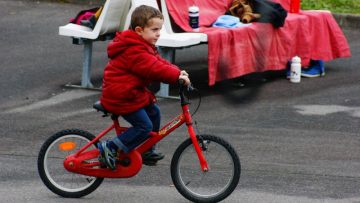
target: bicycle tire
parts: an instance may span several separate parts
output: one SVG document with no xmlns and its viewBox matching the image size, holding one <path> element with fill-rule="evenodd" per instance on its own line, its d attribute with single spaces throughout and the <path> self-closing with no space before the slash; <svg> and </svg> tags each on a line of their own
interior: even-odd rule
<svg viewBox="0 0 360 203">
<path fill-rule="evenodd" d="M 83 146 L 87 143 L 96 137 L 89 132 L 77 129 L 67 129 L 59 132 L 53 135 L 46 140 L 42 146 L 39 153 L 38 158 L 38 172 L 41 179 L 48 189 L 60 196 L 67 198 L 79 198 L 89 194 L 98 188 L 102 182 L 104 178 L 92 177 L 86 176 L 79 174 L 73 173 L 66 170 L 63 165 L 63 161 L 67 155 L 72 154 Z M 55 153 L 57 143 L 62 140 L 67 140 L 67 139 L 80 144 L 77 148 L 71 151 L 63 152 L 60 151 Z M 72 185 L 68 186 L 69 182 L 74 180 L 84 182 L 84 186 L 78 185 L 78 188 L 74 188 Z M 54 161 L 56 165 L 52 165 L 51 161 Z M 97 148 L 96 147 L 95 143 L 93 147 Z M 52 153 L 54 150 L 54 154 Z"/>
<path fill-rule="evenodd" d="M 218 202 L 226 198 L 234 191 L 238 184 L 241 172 L 241 166 L 239 157 L 233 147 L 223 139 L 213 135 L 201 135 L 196 138 L 204 141 L 206 149 L 201 146 L 204 155 L 208 163 L 209 171 L 207 172 L 203 172 L 200 167 L 199 161 L 190 138 L 186 140 L 176 149 L 171 162 L 171 174 L 172 180 L 177 190 L 187 199 L 194 202 Z M 205 177 L 210 179 L 210 183 L 205 183 Z M 222 184 L 224 185 L 218 188 L 215 184 Z M 227 172 L 225 166 L 230 166 Z M 199 185 L 195 182 L 200 179 Z"/>
</svg>

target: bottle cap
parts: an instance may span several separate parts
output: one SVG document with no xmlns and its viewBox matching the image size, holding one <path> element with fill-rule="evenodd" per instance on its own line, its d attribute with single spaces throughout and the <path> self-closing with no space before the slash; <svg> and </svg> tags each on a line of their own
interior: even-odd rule
<svg viewBox="0 0 360 203">
<path fill-rule="evenodd" d="M 301 63 L 301 58 L 297 56 L 295 56 L 292 58 L 292 62 L 295 63 Z"/>
<path fill-rule="evenodd" d="M 194 13 L 200 12 L 199 11 L 199 7 L 195 6 L 191 6 L 190 8 L 189 6 L 189 12 Z"/>
</svg>

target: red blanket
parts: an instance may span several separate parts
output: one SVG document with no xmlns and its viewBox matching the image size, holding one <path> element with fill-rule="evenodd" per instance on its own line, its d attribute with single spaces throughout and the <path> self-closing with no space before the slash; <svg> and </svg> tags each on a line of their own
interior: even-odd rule
<svg viewBox="0 0 360 203">
<path fill-rule="evenodd" d="M 208 34 L 208 69 L 209 85 L 213 85 L 217 82 L 223 80 L 237 77 L 254 72 L 260 72 L 268 70 L 280 70 L 285 68 L 287 63 L 293 56 L 297 55 L 301 57 L 303 66 L 307 66 L 310 59 L 324 60 L 326 61 L 341 57 L 351 57 L 350 50 L 346 39 L 331 13 L 326 12 L 306 11 L 301 11 L 300 14 L 288 14 L 284 27 L 274 29 L 270 23 L 254 23 L 250 26 L 231 29 L 219 28 L 211 27 L 212 23 L 221 15 L 225 13 L 232 0 L 216 0 L 206 1 L 184 0 L 168 0 L 166 1 L 169 12 L 176 24 L 186 31 L 191 32 L 192 30 L 188 23 L 188 6 L 197 5 L 200 9 L 200 32 Z M 281 3 L 285 9 L 289 10 L 289 0 L 273 0 Z"/>
</svg>

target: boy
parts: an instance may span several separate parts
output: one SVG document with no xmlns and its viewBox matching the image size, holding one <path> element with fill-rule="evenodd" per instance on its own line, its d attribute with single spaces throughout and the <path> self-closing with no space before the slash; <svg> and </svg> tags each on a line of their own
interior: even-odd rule
<svg viewBox="0 0 360 203">
<path fill-rule="evenodd" d="M 155 81 L 173 84 L 180 79 L 185 80 L 185 85 L 189 85 L 190 81 L 188 75 L 185 71 L 181 71 L 174 65 L 161 58 L 156 49 L 155 45 L 160 35 L 160 31 L 163 25 L 163 16 L 160 11 L 152 7 L 143 5 L 136 8 L 132 14 L 131 19 L 131 24 L 129 30 L 116 33 L 114 40 L 108 45 L 108 56 L 110 60 L 104 70 L 101 103 L 106 110 L 115 114 L 120 115 L 133 126 L 112 140 L 99 143 L 98 147 L 100 151 L 100 155 L 99 160 L 105 164 L 111 169 L 115 169 L 116 152 L 121 149 L 126 154 L 147 139 L 149 131 L 158 131 L 160 126 L 160 112 L 159 108 L 155 103 L 157 98 L 146 88 L 150 83 Z M 157 161 L 165 157 L 156 153 L 152 150 L 143 154 L 144 163 L 155 165 Z"/>
</svg>

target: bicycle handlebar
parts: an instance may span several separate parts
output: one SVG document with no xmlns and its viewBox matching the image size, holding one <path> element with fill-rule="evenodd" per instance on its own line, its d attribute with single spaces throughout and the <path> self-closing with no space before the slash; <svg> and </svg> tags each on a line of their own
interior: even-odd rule
<svg viewBox="0 0 360 203">
<path fill-rule="evenodd" d="M 183 87 L 185 87 L 185 80 L 181 79 L 179 79 L 179 82 L 180 88 Z M 188 91 L 193 91 L 194 89 L 194 88 L 190 82 L 190 85 L 186 86 L 188 87 Z"/>
<path fill-rule="evenodd" d="M 198 90 L 192 86 L 192 84 L 185 86 L 185 81 L 181 79 L 179 81 L 179 94 L 181 102 L 181 105 L 184 106 L 191 103 L 190 102 L 189 97 L 185 96 L 184 91 L 185 89 L 189 92 L 195 91 L 198 92 L 199 100 L 198 104 L 193 113 L 192 114 L 193 117 L 200 107 L 201 103 L 201 96 Z"/>
<path fill-rule="evenodd" d="M 191 91 L 194 90 L 194 89 L 191 84 L 187 86 L 185 86 L 185 81 L 183 79 L 179 79 L 179 94 L 181 102 L 182 107 L 183 106 L 189 104 L 190 104 L 188 96 L 187 98 L 184 93 L 185 87 L 187 87 L 187 91 Z"/>
</svg>

